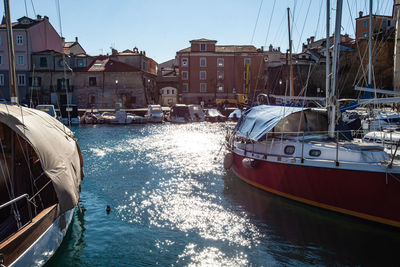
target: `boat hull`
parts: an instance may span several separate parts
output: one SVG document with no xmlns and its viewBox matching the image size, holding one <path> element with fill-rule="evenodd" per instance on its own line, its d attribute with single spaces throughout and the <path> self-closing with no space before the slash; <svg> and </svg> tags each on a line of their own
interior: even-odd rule
<svg viewBox="0 0 400 267">
<path fill-rule="evenodd" d="M 60 215 L 54 221 L 41 236 L 10 265 L 10 267 L 29 266 L 41 266 L 45 264 L 54 254 L 60 245 L 65 235 L 72 220 L 73 215 L 75 209 L 71 209 L 65 212 L 65 221 L 66 225 L 62 230 L 60 227 Z"/>
<path fill-rule="evenodd" d="M 288 198 L 322 208 L 393 226 L 400 227 L 400 182 L 391 176 L 381 172 L 364 172 L 334 168 L 325 168 L 292 164 L 272 162 L 265 160 L 256 160 L 256 164 L 251 167 L 243 165 L 244 156 L 233 153 L 232 171 L 244 181 L 254 186 L 269 192 Z"/>
</svg>

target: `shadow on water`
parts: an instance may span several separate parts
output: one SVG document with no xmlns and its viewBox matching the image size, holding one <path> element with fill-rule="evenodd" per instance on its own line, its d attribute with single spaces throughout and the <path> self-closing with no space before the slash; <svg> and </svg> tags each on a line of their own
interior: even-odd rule
<svg viewBox="0 0 400 267">
<path fill-rule="evenodd" d="M 77 209 L 75 212 L 68 230 L 60 246 L 55 253 L 51 259 L 47 262 L 46 267 L 53 266 L 66 266 L 65 258 L 71 259 L 70 260 L 67 265 L 70 266 L 79 266 L 83 264 L 81 257 L 82 252 L 86 246 L 84 238 L 85 230 L 85 220 L 84 218 L 86 210 L 85 206 L 80 202 L 81 208 L 81 212 Z"/>
<path fill-rule="evenodd" d="M 349 265 L 374 265 L 385 266 L 397 264 L 400 245 L 400 234 L 399 230 L 340 214 L 313 207 L 274 195 L 256 188 L 242 181 L 231 172 L 227 172 L 224 176 L 224 195 L 229 198 L 232 204 L 245 211 L 261 232 L 265 233 L 265 239 L 260 246 L 266 246 L 262 248 L 278 262 L 285 264 Z"/>
</svg>

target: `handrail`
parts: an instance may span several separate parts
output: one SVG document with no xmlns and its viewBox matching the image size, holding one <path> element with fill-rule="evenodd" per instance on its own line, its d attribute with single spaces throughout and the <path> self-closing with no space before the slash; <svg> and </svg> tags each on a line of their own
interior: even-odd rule
<svg viewBox="0 0 400 267">
<path fill-rule="evenodd" d="M 30 206 L 29 195 L 25 193 L 25 194 L 19 196 L 1 205 L 0 206 L 0 210 L 15 203 L 24 198 L 26 199 L 28 206 L 28 211 L 30 219 L 31 222 L 32 220 L 32 212 L 30 208 Z"/>
</svg>

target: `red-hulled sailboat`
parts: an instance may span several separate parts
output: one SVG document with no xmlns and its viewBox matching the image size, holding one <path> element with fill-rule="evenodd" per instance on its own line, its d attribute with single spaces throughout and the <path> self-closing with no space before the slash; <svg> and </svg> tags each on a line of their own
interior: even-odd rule
<svg viewBox="0 0 400 267">
<path fill-rule="evenodd" d="M 397 149 L 393 155 L 386 153 L 382 146 L 377 146 L 354 142 L 347 131 L 334 131 L 337 123 L 336 114 L 336 100 L 334 94 L 336 86 L 336 74 L 338 57 L 342 0 L 337 0 L 336 29 L 331 79 L 329 84 L 331 88 L 327 97 L 327 112 L 323 112 L 304 108 L 262 105 L 254 107 L 244 113 L 235 128 L 227 137 L 227 147 L 229 151 L 225 156 L 224 167 L 231 170 L 244 181 L 263 190 L 298 201 L 326 209 L 393 226 L 400 227 L 400 163 L 396 162 L 395 157 Z"/>
</svg>

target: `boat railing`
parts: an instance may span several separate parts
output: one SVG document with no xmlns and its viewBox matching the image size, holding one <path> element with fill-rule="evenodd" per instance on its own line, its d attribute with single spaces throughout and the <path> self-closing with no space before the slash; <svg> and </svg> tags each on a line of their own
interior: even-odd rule
<svg viewBox="0 0 400 267">
<path fill-rule="evenodd" d="M 29 222 L 33 221 L 32 220 L 32 218 L 31 203 L 29 197 L 29 195 L 25 193 L 25 194 L 19 196 L 5 203 L 0 205 L 0 210 L 16 203 L 21 200 L 25 198 L 25 199 L 27 203 L 28 212 L 29 216 Z M 19 228 L 23 227 L 21 226 L 22 227 L 17 227 Z"/>
</svg>

